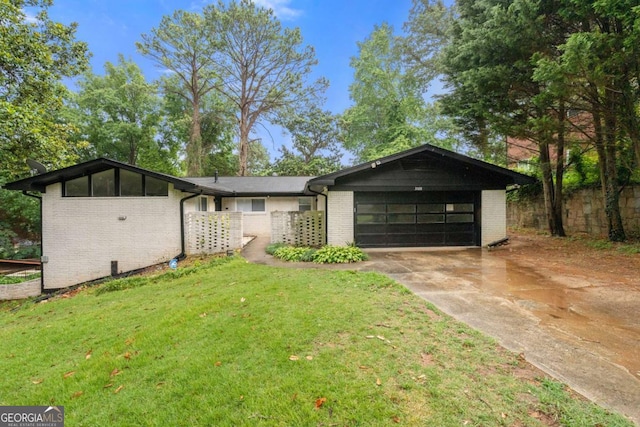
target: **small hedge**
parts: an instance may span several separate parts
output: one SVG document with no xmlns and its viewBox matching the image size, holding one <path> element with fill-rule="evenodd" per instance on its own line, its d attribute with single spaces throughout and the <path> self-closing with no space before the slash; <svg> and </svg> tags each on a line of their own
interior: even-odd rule
<svg viewBox="0 0 640 427">
<path fill-rule="evenodd" d="M 279 244 L 279 246 L 270 252 L 270 247 L 266 251 L 275 257 L 285 261 L 298 262 L 333 263 L 349 263 L 363 261 L 369 258 L 360 248 L 353 246 L 341 247 L 343 246 L 325 246 L 319 249 L 307 247 L 296 247 Z"/>
</svg>

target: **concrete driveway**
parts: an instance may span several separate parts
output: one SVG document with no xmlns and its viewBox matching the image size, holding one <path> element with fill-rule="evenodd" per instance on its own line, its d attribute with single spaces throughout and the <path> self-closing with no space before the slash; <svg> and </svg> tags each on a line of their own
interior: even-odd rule
<svg viewBox="0 0 640 427">
<path fill-rule="evenodd" d="M 631 295 L 618 288 L 590 286 L 578 278 L 546 276 L 535 270 L 495 255 L 485 249 L 474 248 L 453 250 L 420 250 L 367 251 L 370 256 L 370 261 L 336 268 L 378 272 L 386 274 L 451 316 L 494 338 L 504 347 L 525 357 L 527 361 L 596 403 L 625 415 L 640 426 L 640 307 L 639 292 Z M 299 268 L 300 264 L 283 263 L 263 253 L 266 242 L 259 239 L 243 250 L 243 254 L 249 261 L 281 266 L 295 266 Z"/>
</svg>

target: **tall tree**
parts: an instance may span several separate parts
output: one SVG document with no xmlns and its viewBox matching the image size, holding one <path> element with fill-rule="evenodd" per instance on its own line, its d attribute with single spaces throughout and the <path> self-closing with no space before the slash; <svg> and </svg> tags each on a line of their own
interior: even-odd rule
<svg viewBox="0 0 640 427">
<path fill-rule="evenodd" d="M 85 157 L 91 158 L 103 156 L 136 165 L 170 173 L 176 171 L 177 159 L 177 146 L 166 146 L 157 138 L 160 122 L 160 108 L 161 100 L 158 94 L 157 84 L 147 83 L 138 65 L 120 55 L 117 64 L 107 62 L 104 66 L 105 75 L 101 76 L 88 72 L 78 82 L 79 91 L 74 98 L 75 102 L 76 118 L 81 129 L 81 136 L 90 143 L 85 151 Z"/>
<path fill-rule="evenodd" d="M 52 4 L 52 0 L 5 0 L 0 3 L 0 87 L 0 154 L 1 174 L 10 180 L 29 170 L 23 161 L 30 156 L 53 166 L 65 165 L 73 161 L 73 150 L 68 150 L 67 137 L 74 127 L 59 120 L 56 113 L 61 107 L 67 92 L 61 81 L 65 77 L 73 77 L 86 69 L 89 55 L 86 44 L 75 40 L 76 24 L 64 25 L 49 19 L 47 10 Z M 27 8 L 36 8 L 38 12 L 34 19 L 28 19 L 23 9 Z"/>
<path fill-rule="evenodd" d="M 209 5 L 204 10 L 204 18 L 208 26 L 208 34 L 216 39 L 213 43 L 217 48 L 212 58 L 212 68 L 221 78 L 213 87 L 234 105 L 239 138 L 238 150 L 239 166 L 238 174 L 242 176 L 249 174 L 248 162 L 252 133 L 260 120 L 272 120 L 281 111 L 315 96 L 326 88 L 327 82 L 323 79 L 312 82 L 307 81 L 316 62 L 314 49 L 310 46 L 303 47 L 299 28 L 284 28 L 274 15 L 272 10 L 259 7 L 249 0 L 228 2 L 218 1 L 217 5 Z"/>
<path fill-rule="evenodd" d="M 450 138 L 441 139 L 441 129 L 434 128 L 437 115 L 437 106 L 428 106 L 424 100 L 421 82 L 411 73 L 407 73 L 402 57 L 402 46 L 394 35 L 392 27 L 386 24 L 374 28 L 373 32 L 365 41 L 358 43 L 359 55 L 351 59 L 351 66 L 354 70 L 354 82 L 349 86 L 350 97 L 354 104 L 343 113 L 341 120 L 342 136 L 344 147 L 353 153 L 358 161 L 366 161 L 426 143 L 450 147 L 453 142 Z"/>
<path fill-rule="evenodd" d="M 141 35 L 142 41 L 136 43 L 138 50 L 144 55 L 155 61 L 157 65 L 175 74 L 179 83 L 165 86 L 164 90 L 182 98 L 190 105 L 191 119 L 189 129 L 189 138 L 186 148 L 187 174 L 191 176 L 200 176 L 203 172 L 202 157 L 202 142 L 201 119 L 202 99 L 219 83 L 215 68 L 215 53 L 217 48 L 204 17 L 200 14 L 187 12 L 179 10 L 170 16 L 164 16 L 157 28 L 152 29 L 151 33 Z"/>
<path fill-rule="evenodd" d="M 73 77 L 86 69 L 89 55 L 86 44 L 75 39 L 76 24 L 65 25 L 51 20 L 46 11 L 52 4 L 52 0 L 2 0 L 0 4 L 0 184 L 22 177 L 30 171 L 24 160 L 30 158 L 39 160 L 51 167 L 66 166 L 75 160 L 73 147 L 67 141 L 74 128 L 72 124 L 62 121 L 58 114 L 68 93 L 60 80 L 65 77 Z M 31 238 L 37 233 L 38 209 L 35 200 L 4 190 L 0 190 L 0 241 L 6 242 L 16 234 Z M 36 17 L 28 19 L 24 8 L 37 11 Z"/>
<path fill-rule="evenodd" d="M 290 134 L 292 139 L 292 149 L 282 146 L 280 150 L 281 155 L 273 165 L 273 172 L 283 175 L 315 176 L 333 172 L 339 169 L 341 165 L 340 160 L 342 156 L 338 142 L 339 134 L 337 123 L 337 117 L 328 111 L 324 111 L 317 106 L 313 105 L 306 110 L 283 119 L 281 123 Z"/>
<path fill-rule="evenodd" d="M 534 57 L 538 55 L 553 56 L 558 51 L 555 47 L 564 35 L 565 29 L 557 23 L 558 15 L 557 6 L 550 2 L 527 0 L 490 0 L 480 3 L 470 0 L 462 0 L 457 3 L 458 17 L 455 22 L 449 46 L 445 50 L 444 62 L 447 82 L 452 91 L 443 98 L 448 113 L 455 116 L 466 129 L 475 130 L 476 143 L 484 149 L 487 144 L 489 131 L 536 142 L 540 151 L 540 162 L 549 230 L 554 235 L 565 236 L 562 220 L 562 168 L 564 164 L 564 125 L 565 109 L 563 99 L 551 96 L 546 90 L 544 84 L 534 79 Z M 555 175 L 552 165 L 554 157 L 557 166 Z"/>
</svg>

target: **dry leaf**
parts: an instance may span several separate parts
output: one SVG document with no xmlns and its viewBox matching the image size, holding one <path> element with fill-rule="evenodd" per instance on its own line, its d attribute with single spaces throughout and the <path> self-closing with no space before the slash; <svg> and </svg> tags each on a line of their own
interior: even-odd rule
<svg viewBox="0 0 640 427">
<path fill-rule="evenodd" d="M 384 341 L 387 339 L 383 336 L 379 335 L 375 337 L 379 339 Z"/>
<path fill-rule="evenodd" d="M 125 386 L 121 385 L 117 388 L 116 389 L 115 391 L 114 389 L 114 394 L 116 394 L 120 392 L 123 388 Z"/>
<path fill-rule="evenodd" d="M 125 340 L 125 344 L 127 345 L 131 345 L 134 341 L 136 339 L 132 338 L 127 338 L 129 339 Z"/>
<path fill-rule="evenodd" d="M 70 371 L 66 373 L 63 376 L 63 378 L 68 378 L 74 375 L 75 373 L 75 371 Z"/>
<path fill-rule="evenodd" d="M 394 416 L 392 419 L 393 422 L 396 423 L 400 423 L 400 418 L 398 416 Z"/>
<path fill-rule="evenodd" d="M 504 419 L 505 418 L 507 418 L 507 414 L 503 413 L 501 413 L 501 417 Z"/>
<path fill-rule="evenodd" d="M 104 384 L 103 388 L 109 388 L 113 386 L 113 383 L 109 383 L 105 385 Z"/>
<path fill-rule="evenodd" d="M 162 381 L 156 384 L 157 389 L 158 388 L 159 388 L 165 384 L 165 382 L 162 382 Z"/>
<path fill-rule="evenodd" d="M 360 369 L 364 370 L 369 369 L 369 367 L 364 365 L 360 365 L 359 368 Z"/>
<path fill-rule="evenodd" d="M 87 359 L 91 358 L 92 353 L 92 349 L 90 349 L 85 355 L 85 359 Z"/>
<path fill-rule="evenodd" d="M 299 357 L 296 355 L 292 355 L 288 358 L 290 359 L 288 360 L 295 361 L 299 360 Z"/>
<path fill-rule="evenodd" d="M 116 368 L 114 368 L 114 369 L 110 374 L 111 377 L 118 375 L 122 372 Z"/>
<path fill-rule="evenodd" d="M 307 358 L 306 359 L 310 361 L 313 360 L 313 356 L 309 355 L 305 357 Z"/>
<path fill-rule="evenodd" d="M 369 339 L 375 338 L 375 336 L 371 335 L 367 335 L 366 338 Z"/>
<path fill-rule="evenodd" d="M 207 315 L 206 311 L 205 313 L 202 313 L 198 316 L 202 318 L 203 318 L 207 316 Z"/>
<path fill-rule="evenodd" d="M 78 391 L 74 393 L 71 397 L 73 399 L 80 397 L 83 393 L 82 391 Z"/>
<path fill-rule="evenodd" d="M 381 386 L 382 384 L 382 380 L 381 382 L 380 378 L 377 378 L 376 380 L 376 384 L 377 386 Z"/>
<path fill-rule="evenodd" d="M 125 359 L 129 360 L 131 358 L 131 354 L 128 350 L 123 356 Z"/>
<path fill-rule="evenodd" d="M 246 300 L 243 296 L 240 301 L 241 301 L 243 304 Z"/>
<path fill-rule="evenodd" d="M 40 384 L 45 380 L 41 379 L 36 379 L 31 381 L 33 382 L 31 383 L 38 385 L 36 384 Z"/>
<path fill-rule="evenodd" d="M 222 362 L 221 361 L 217 361 L 216 363 L 215 361 L 215 366 L 217 366 L 217 367 L 222 365 Z"/>
<path fill-rule="evenodd" d="M 325 403 L 327 399 L 324 397 L 317 399 L 315 403 L 315 408 L 316 410 L 320 409 L 321 406 Z"/>
</svg>

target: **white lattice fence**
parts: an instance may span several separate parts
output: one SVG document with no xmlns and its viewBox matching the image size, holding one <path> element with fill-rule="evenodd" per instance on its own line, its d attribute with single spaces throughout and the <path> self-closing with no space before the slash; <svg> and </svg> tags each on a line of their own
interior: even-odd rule
<svg viewBox="0 0 640 427">
<path fill-rule="evenodd" d="M 325 236 L 325 216 L 323 211 L 275 211 L 271 213 L 271 243 L 283 243 L 298 246 L 312 246 L 317 247 L 322 246 L 326 243 Z"/>
<path fill-rule="evenodd" d="M 188 212 L 185 216 L 186 250 L 187 254 L 200 254 L 204 253 L 208 254 L 222 252 L 231 249 L 238 249 L 242 247 L 242 239 L 243 235 L 242 224 L 242 212 Z"/>
</svg>

